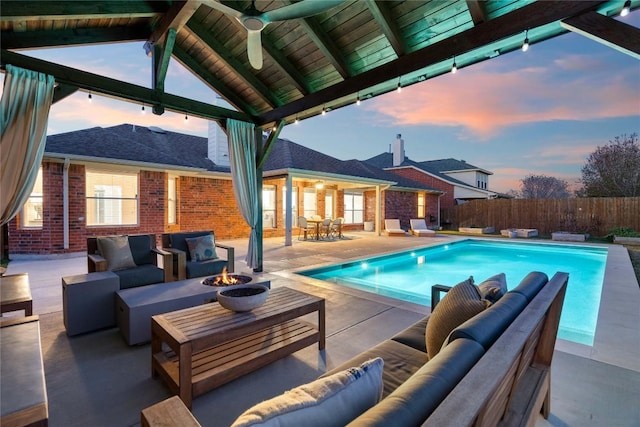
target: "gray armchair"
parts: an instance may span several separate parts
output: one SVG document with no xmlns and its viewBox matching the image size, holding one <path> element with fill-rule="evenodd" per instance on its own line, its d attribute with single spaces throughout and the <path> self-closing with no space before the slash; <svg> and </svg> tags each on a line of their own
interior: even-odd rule
<svg viewBox="0 0 640 427">
<path fill-rule="evenodd" d="M 186 232 L 162 233 L 162 249 L 172 254 L 172 263 L 174 276 L 177 280 L 216 275 L 221 273 L 226 266 L 228 273 L 234 272 L 234 248 L 229 246 L 223 245 L 218 243 L 214 243 L 215 249 L 221 249 L 225 251 L 226 258 L 219 258 L 220 254 L 216 252 L 218 257 L 213 259 L 201 260 L 192 259 L 186 239 L 190 239 L 210 235 L 214 236 L 213 231 L 198 231 L 194 232 Z"/>
<path fill-rule="evenodd" d="M 118 236 L 127 238 L 134 264 L 124 268 L 114 268 L 110 269 L 120 278 L 120 289 L 123 289 L 157 283 L 173 281 L 173 266 L 171 254 L 157 248 L 155 234 L 142 234 L 140 235 Z M 108 258 L 117 254 L 101 253 L 98 241 L 99 237 L 89 237 L 87 240 L 88 272 L 99 272 L 109 270 L 109 265 L 114 263 Z M 162 268 L 158 267 L 158 256 L 163 257 Z"/>
</svg>

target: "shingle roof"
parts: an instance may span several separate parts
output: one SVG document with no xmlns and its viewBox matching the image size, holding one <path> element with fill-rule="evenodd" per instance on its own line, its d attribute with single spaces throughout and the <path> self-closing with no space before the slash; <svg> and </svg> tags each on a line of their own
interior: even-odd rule
<svg viewBox="0 0 640 427">
<path fill-rule="evenodd" d="M 204 170 L 230 173 L 230 167 L 217 165 L 207 158 L 207 138 L 166 131 L 152 127 L 148 128 L 131 124 L 124 124 L 106 128 L 98 127 L 48 136 L 44 153 L 88 157 L 98 159 L 120 160 L 161 165 L 204 169 Z M 420 183 L 406 179 L 368 163 L 356 160 L 343 161 L 303 146 L 286 139 L 278 139 L 262 170 L 269 171 L 293 169 L 394 182 L 401 187 L 418 190 L 439 191 Z"/>
<path fill-rule="evenodd" d="M 422 165 L 426 168 L 432 170 L 436 170 L 440 172 L 449 172 L 467 170 L 478 170 L 489 174 L 493 174 L 492 173 L 484 169 L 470 164 L 463 160 L 459 160 L 452 158 L 445 159 L 441 159 L 419 162 L 418 163 Z"/>
</svg>

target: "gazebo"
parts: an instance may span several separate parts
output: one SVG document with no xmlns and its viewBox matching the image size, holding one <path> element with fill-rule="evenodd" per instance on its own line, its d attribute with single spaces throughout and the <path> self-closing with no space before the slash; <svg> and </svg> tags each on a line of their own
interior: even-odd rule
<svg viewBox="0 0 640 427">
<path fill-rule="evenodd" d="M 29 193 L 43 153 L 48 106 L 79 90 L 153 106 L 155 115 L 169 110 L 217 121 L 227 130 L 236 199 L 251 230 L 247 264 L 256 271 L 262 271 L 261 199 L 262 167 L 282 126 L 450 72 L 569 32 L 576 32 L 640 59 L 640 30 L 612 18 L 640 6 L 640 1 L 465 1 L 389 1 L 357 0 L 228 2 L 211 0 L 163 1 L 125 1 L 55 1 L 3 2 L 0 37 L 2 70 L 7 73 L 3 95 L 2 152 L 2 225 L 11 220 Z M 138 41 L 152 59 L 148 88 L 25 56 L 19 50 L 119 42 Z M 166 93 L 164 87 L 170 58 L 177 60 L 233 106 L 233 110 Z"/>
</svg>

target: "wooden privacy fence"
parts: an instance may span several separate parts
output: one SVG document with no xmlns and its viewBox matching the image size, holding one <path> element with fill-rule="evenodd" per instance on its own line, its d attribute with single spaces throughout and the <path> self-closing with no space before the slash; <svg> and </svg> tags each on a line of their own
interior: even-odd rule
<svg viewBox="0 0 640 427">
<path fill-rule="evenodd" d="M 625 198 L 578 198 L 556 199 L 505 199 L 475 200 L 443 210 L 441 218 L 444 224 L 450 221 L 452 228 L 475 226 L 495 226 L 496 232 L 508 228 L 536 228 L 541 235 L 548 235 L 556 231 L 585 232 L 595 236 L 604 236 L 614 227 L 628 227 L 640 232 L 640 197 L 627 197 Z"/>
</svg>

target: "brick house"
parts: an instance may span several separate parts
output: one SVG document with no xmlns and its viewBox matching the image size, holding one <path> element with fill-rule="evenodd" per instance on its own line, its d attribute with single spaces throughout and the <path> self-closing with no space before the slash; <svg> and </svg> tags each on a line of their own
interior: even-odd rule
<svg viewBox="0 0 640 427">
<path fill-rule="evenodd" d="M 21 212 L 9 224 L 9 254 L 34 255 L 76 253 L 86 251 L 86 237 L 99 235 L 153 233 L 159 237 L 162 232 L 202 230 L 214 230 L 218 239 L 224 240 L 248 237 L 249 230 L 236 205 L 228 160 L 226 136 L 215 125 L 209 128 L 209 137 L 205 138 L 127 124 L 106 128 L 98 127 L 48 136 L 40 173 L 31 196 Z M 286 245 L 297 232 L 297 217 L 318 214 L 324 217 L 345 217 L 345 230 L 362 230 L 365 225 L 372 222 L 379 227 L 383 218 L 400 218 L 406 229 L 410 218 L 425 217 L 434 226 L 438 225 L 438 202 L 442 192 L 438 189 L 357 160 L 342 161 L 284 139 L 278 139 L 263 169 L 263 237 L 284 236 Z M 286 203 L 287 189 L 291 190 L 291 206 Z M 291 218 L 291 227 L 286 226 L 287 212 Z"/>
</svg>

